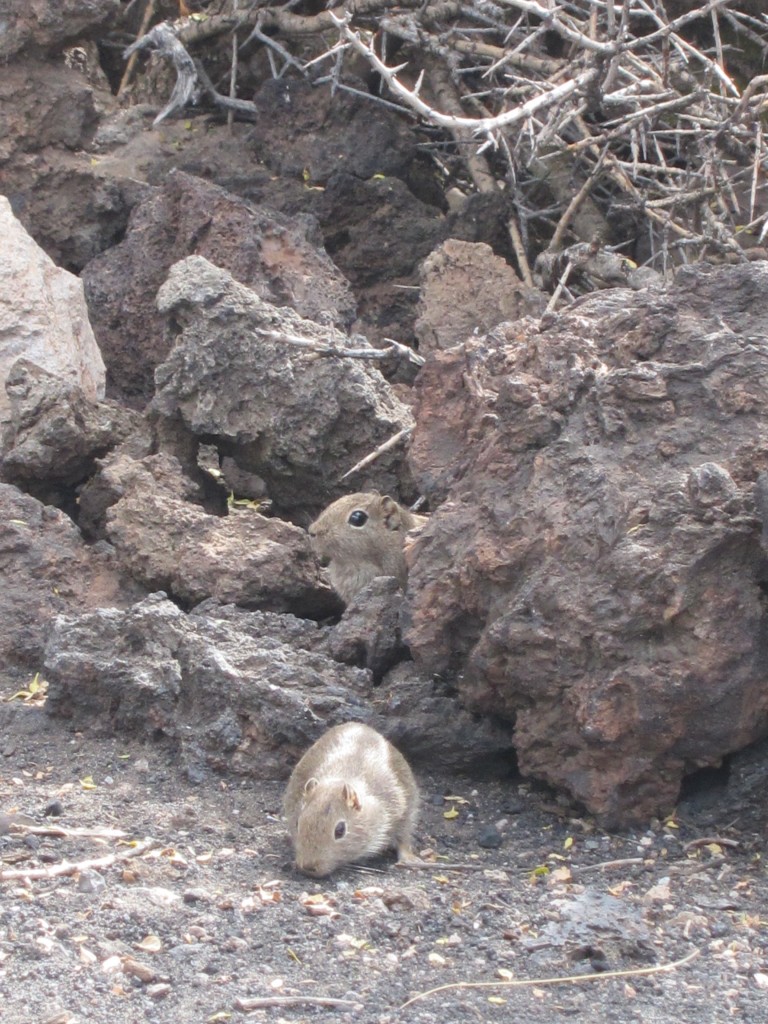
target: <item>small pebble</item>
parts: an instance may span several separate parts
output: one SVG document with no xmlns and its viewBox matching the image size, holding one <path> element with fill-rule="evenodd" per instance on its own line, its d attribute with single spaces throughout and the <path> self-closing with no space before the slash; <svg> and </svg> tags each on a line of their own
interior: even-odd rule
<svg viewBox="0 0 768 1024">
<path fill-rule="evenodd" d="M 479 846 L 485 849 L 496 849 L 501 846 L 503 839 L 501 834 L 495 825 L 488 825 L 479 831 L 477 837 L 477 842 Z"/>
<path fill-rule="evenodd" d="M 99 872 L 92 870 L 85 870 L 80 872 L 77 884 L 78 892 L 94 894 L 99 893 L 106 888 L 106 882 L 103 876 Z"/>
<path fill-rule="evenodd" d="M 43 815 L 47 817 L 59 817 L 65 812 L 61 801 L 57 800 L 53 800 L 44 807 Z"/>
</svg>

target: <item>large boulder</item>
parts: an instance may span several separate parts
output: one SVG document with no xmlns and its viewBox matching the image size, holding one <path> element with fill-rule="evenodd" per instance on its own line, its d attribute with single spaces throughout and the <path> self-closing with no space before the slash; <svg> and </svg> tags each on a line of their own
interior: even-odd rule
<svg viewBox="0 0 768 1024">
<path fill-rule="evenodd" d="M 768 733 L 768 704 L 765 593 L 768 570 L 754 498 L 755 479 L 768 465 L 768 263 L 730 268 L 688 267 L 663 294 L 614 290 L 589 296 L 560 316 L 499 327 L 488 335 L 432 356 L 421 373 L 412 464 L 418 483 L 438 507 L 410 553 L 408 643 L 420 669 L 455 676 L 468 706 L 513 720 L 521 770 L 563 788 L 610 824 L 646 818 L 673 806 L 684 774 L 711 764 Z"/>
</svg>

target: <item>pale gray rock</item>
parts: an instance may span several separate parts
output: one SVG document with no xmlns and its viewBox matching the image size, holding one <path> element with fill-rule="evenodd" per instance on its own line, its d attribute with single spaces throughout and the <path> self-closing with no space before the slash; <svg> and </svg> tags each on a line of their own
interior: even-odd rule
<svg viewBox="0 0 768 1024">
<path fill-rule="evenodd" d="M 105 367 L 90 324 L 81 281 L 73 275 L 56 266 L 27 233 L 13 214 L 8 200 L 0 195 L 0 235 L 3 239 L 3 258 L 0 265 L 0 380 L 4 384 L 14 363 L 22 357 L 80 387 L 88 400 L 95 401 L 104 396 Z M 3 389 L 0 393 L 0 431 L 4 431 L 10 417 L 10 402 Z"/>
</svg>

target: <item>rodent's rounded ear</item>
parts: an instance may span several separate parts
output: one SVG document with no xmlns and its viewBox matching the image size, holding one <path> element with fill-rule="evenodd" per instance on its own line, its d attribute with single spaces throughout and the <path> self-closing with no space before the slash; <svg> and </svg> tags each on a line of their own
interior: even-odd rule
<svg viewBox="0 0 768 1024">
<path fill-rule="evenodd" d="M 361 809 L 361 804 L 359 798 L 355 789 L 347 783 L 344 783 L 342 790 L 342 796 L 345 802 L 350 809 L 358 811 Z"/>
<path fill-rule="evenodd" d="M 304 788 L 304 793 L 307 794 L 311 793 L 318 785 L 318 779 L 314 777 L 310 777 L 306 782 Z"/>
<path fill-rule="evenodd" d="M 388 530 L 395 531 L 399 529 L 401 525 L 400 508 L 397 502 L 388 495 L 383 495 L 380 501 L 380 507 L 382 515 L 382 520 L 385 526 Z"/>
</svg>

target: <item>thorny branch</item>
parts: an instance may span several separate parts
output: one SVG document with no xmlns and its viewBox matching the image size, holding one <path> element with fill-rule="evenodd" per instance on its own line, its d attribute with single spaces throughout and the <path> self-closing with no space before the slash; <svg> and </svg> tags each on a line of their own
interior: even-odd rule
<svg viewBox="0 0 768 1024">
<path fill-rule="evenodd" d="M 125 52 L 126 56 L 153 47 L 174 61 L 179 79 L 173 96 L 157 120 L 179 111 L 201 94 L 234 116 L 258 120 L 259 110 L 247 97 L 253 90 L 236 90 L 237 53 L 263 48 L 274 77 L 302 76 L 320 87 L 351 91 L 371 102 L 406 113 L 424 139 L 423 147 L 444 176 L 446 187 L 506 194 L 511 254 L 527 282 L 536 257 L 579 243 L 607 245 L 662 272 L 674 264 L 709 257 L 743 260 L 759 254 L 768 234 L 768 147 L 763 123 L 768 112 L 768 14 L 756 14 L 751 0 L 703 0 L 677 17 L 669 17 L 663 0 L 433 0 L 355 0 L 308 15 L 296 0 L 275 6 L 267 0 L 235 5 L 229 0 L 211 0 L 206 17 L 156 25 Z M 220 94 L 206 71 L 206 48 L 236 35 L 242 42 L 232 49 L 231 95 Z M 366 92 L 359 79 L 361 58 L 375 75 L 379 87 Z"/>
</svg>

